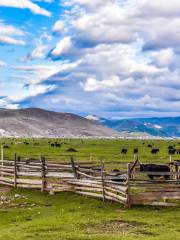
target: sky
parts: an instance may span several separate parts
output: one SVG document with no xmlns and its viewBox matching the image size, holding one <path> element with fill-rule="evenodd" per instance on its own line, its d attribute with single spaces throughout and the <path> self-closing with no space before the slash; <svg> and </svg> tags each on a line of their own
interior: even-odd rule
<svg viewBox="0 0 180 240">
<path fill-rule="evenodd" d="M 84 116 L 91 114 L 109 118 L 149 117 L 180 116 L 180 0 L 167 1 L 161 0 L 40 0 L 0 0 L 0 108 L 8 108 L 15 109 L 19 108 L 36 107 L 62 112 L 70 112 Z"/>
</svg>

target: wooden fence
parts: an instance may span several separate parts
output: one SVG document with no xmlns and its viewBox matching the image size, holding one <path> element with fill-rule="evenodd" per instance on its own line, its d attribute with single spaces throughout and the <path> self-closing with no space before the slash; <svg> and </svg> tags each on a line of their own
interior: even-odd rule
<svg viewBox="0 0 180 240">
<path fill-rule="evenodd" d="M 168 205 L 173 203 L 168 202 L 176 199 L 180 200 L 180 175 L 179 171 L 167 173 L 153 173 L 151 172 L 145 173 L 138 170 L 132 172 L 132 168 L 133 164 L 128 163 L 128 164 L 117 163 L 120 175 L 126 178 L 119 180 L 119 174 L 117 177 L 117 173 L 112 171 L 112 167 L 113 163 L 104 164 L 103 162 L 99 163 L 91 162 L 75 162 L 73 158 L 71 157 L 69 162 L 64 163 L 58 162 L 46 161 L 42 155 L 39 160 L 22 159 L 18 156 L 16 154 L 14 160 L 3 160 L 0 165 L 0 184 L 11 186 L 16 188 L 37 189 L 41 190 L 42 192 L 47 191 L 51 194 L 58 192 L 69 191 L 77 193 L 84 196 L 89 196 L 99 198 L 104 201 L 108 200 L 120 203 L 127 207 L 138 204 Z M 151 174 L 156 175 L 161 174 L 162 178 L 158 178 L 154 180 L 149 180 L 147 176 Z M 165 175 L 169 175 L 169 179 L 164 181 L 163 177 Z"/>
</svg>

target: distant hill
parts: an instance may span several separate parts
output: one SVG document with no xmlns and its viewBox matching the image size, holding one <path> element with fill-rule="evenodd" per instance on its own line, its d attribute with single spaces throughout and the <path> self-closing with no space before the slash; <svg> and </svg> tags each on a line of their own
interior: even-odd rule
<svg viewBox="0 0 180 240">
<path fill-rule="evenodd" d="M 96 116 L 96 120 L 97 118 L 99 123 L 100 122 L 106 126 L 120 132 L 127 132 L 132 134 L 136 134 L 140 133 L 142 135 L 143 133 L 151 136 L 158 137 L 180 137 L 180 117 L 172 117 L 152 118 L 143 118 L 123 119 L 116 120 L 101 118 Z"/>
<path fill-rule="evenodd" d="M 116 131 L 105 126 L 104 126 L 97 122 L 93 122 L 87 119 L 73 114 L 67 113 L 62 113 L 54 112 L 36 108 L 28 108 L 26 109 L 11 110 L 9 109 L 0 109 L 0 136 L 3 137 L 111 137 L 119 135 Z"/>
</svg>

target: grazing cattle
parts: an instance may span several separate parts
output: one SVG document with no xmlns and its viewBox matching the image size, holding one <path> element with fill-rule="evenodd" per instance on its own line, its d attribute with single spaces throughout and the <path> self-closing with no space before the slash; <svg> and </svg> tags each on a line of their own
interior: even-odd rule
<svg viewBox="0 0 180 240">
<path fill-rule="evenodd" d="M 4 145 L 3 147 L 4 149 L 8 149 L 11 148 L 7 145 Z"/>
<path fill-rule="evenodd" d="M 176 149 L 172 148 L 173 149 L 169 149 L 168 152 L 169 155 L 174 155 L 176 153 Z"/>
<path fill-rule="evenodd" d="M 51 147 L 61 147 L 61 144 L 56 142 L 52 143 L 51 142 Z"/>
<path fill-rule="evenodd" d="M 150 144 L 149 143 L 147 147 L 152 148 L 152 145 Z"/>
<path fill-rule="evenodd" d="M 166 165 L 150 164 L 140 164 L 140 172 L 153 172 L 151 173 L 153 174 L 148 174 L 148 176 L 152 181 L 154 178 L 155 177 L 159 177 L 163 176 L 165 180 L 171 179 L 170 178 L 170 176 L 162 173 L 165 172 L 170 172 L 170 167 Z M 158 175 L 152 173 L 154 172 L 160 173 Z"/>
<path fill-rule="evenodd" d="M 170 149 L 174 149 L 175 148 L 171 145 L 168 146 L 169 151 Z"/>
<path fill-rule="evenodd" d="M 152 148 L 151 153 L 153 154 L 157 154 L 159 152 L 159 148 Z"/>
<path fill-rule="evenodd" d="M 55 147 L 60 147 L 62 145 L 59 143 L 55 142 Z"/>
<path fill-rule="evenodd" d="M 134 154 L 137 154 L 138 152 L 138 148 L 135 148 L 134 150 Z"/>
<path fill-rule="evenodd" d="M 77 152 L 77 150 L 73 148 L 70 148 L 65 151 L 67 152 Z"/>
<path fill-rule="evenodd" d="M 122 154 L 126 154 L 128 150 L 125 148 L 124 147 L 121 151 Z"/>
<path fill-rule="evenodd" d="M 177 149 L 177 154 L 180 154 L 180 149 Z"/>
</svg>

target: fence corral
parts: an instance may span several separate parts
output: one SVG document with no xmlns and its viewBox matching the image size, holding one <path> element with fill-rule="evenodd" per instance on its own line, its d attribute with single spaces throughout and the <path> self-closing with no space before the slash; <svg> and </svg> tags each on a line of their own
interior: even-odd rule
<svg viewBox="0 0 180 240">
<path fill-rule="evenodd" d="M 162 205 L 166 206 L 171 205 L 175 205 L 175 203 L 166 200 L 180 200 L 180 167 L 179 163 L 173 164 L 171 162 L 171 172 L 141 172 L 139 168 L 140 163 L 137 158 L 133 163 L 112 163 L 79 162 L 75 162 L 71 156 L 69 163 L 46 161 L 42 155 L 39 160 L 27 159 L 22 159 L 16 155 L 15 156 L 14 160 L 3 160 L 3 164 L 0 164 L 0 184 L 11 186 L 16 188 L 37 189 L 41 190 L 42 192 L 47 191 L 51 194 L 58 192 L 69 191 L 77 193 L 84 196 L 89 196 L 99 198 L 104 201 L 108 200 L 120 203 L 129 208 L 133 205 L 139 204 L 158 205 Z M 149 179 L 149 175 L 156 176 L 153 180 Z M 168 179 L 164 179 L 163 176 L 168 176 Z M 117 169 L 113 169 L 115 164 Z"/>
</svg>

